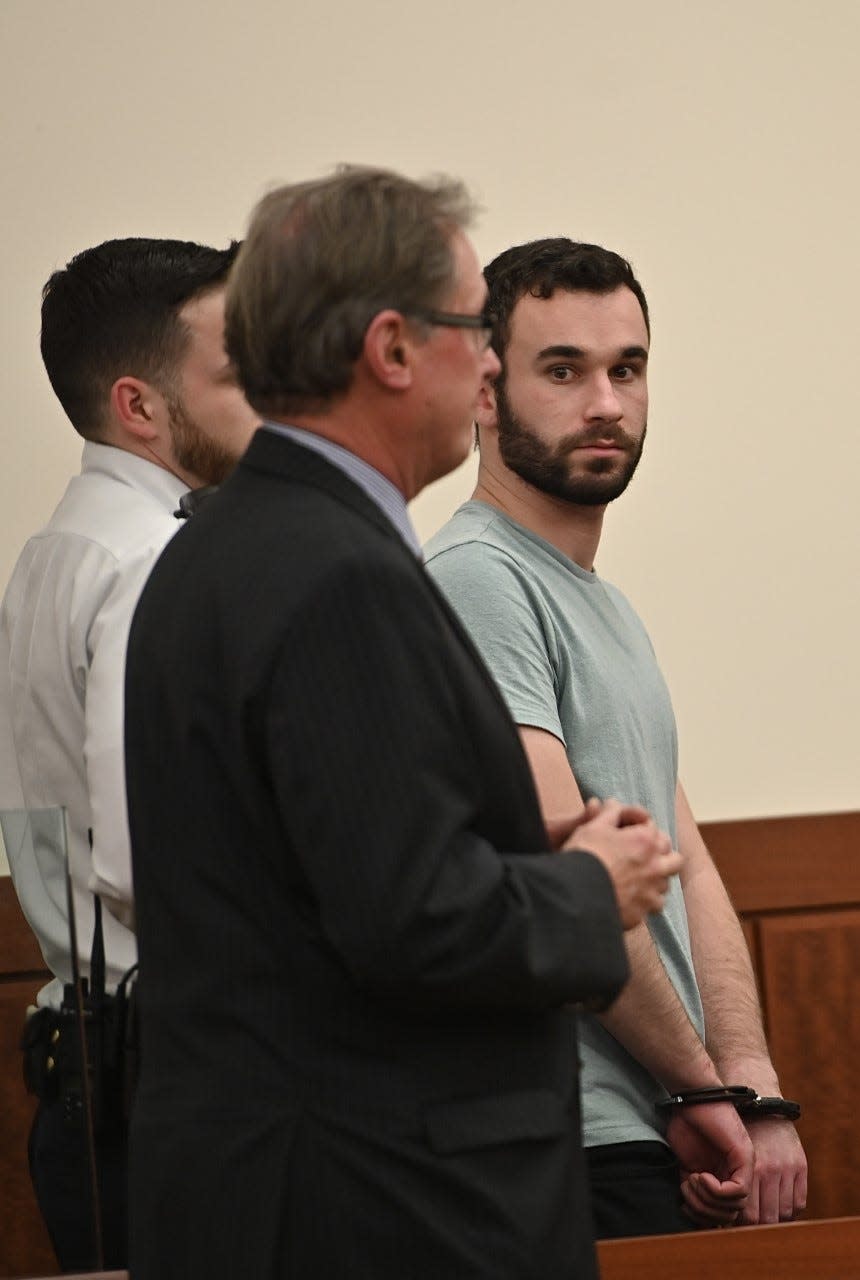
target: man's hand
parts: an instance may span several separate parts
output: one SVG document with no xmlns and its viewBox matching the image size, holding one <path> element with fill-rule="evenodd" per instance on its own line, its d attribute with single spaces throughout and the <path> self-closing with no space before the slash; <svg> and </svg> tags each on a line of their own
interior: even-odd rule
<svg viewBox="0 0 860 1280">
<path fill-rule="evenodd" d="M 599 799 L 592 797 L 586 801 L 583 807 L 571 817 L 559 818 L 545 818 L 545 825 L 549 846 L 554 851 L 559 852 L 569 841 L 574 832 L 597 816 L 602 811 L 602 803 Z M 642 810 L 644 817 L 648 817 L 646 811 Z"/>
<path fill-rule="evenodd" d="M 793 1123 L 773 1116 L 748 1121 L 746 1126 L 755 1151 L 755 1171 L 749 1198 L 741 1213 L 739 1221 L 745 1225 L 768 1224 L 791 1220 L 806 1207 L 807 1183 L 807 1161 Z"/>
<path fill-rule="evenodd" d="M 564 838 L 563 823 L 554 823 L 550 838 L 554 835 L 561 845 L 561 851 L 580 850 L 591 852 L 604 864 L 612 881 L 623 927 L 628 930 L 639 924 L 647 914 L 661 911 L 670 877 L 678 873 L 682 864 L 682 856 L 673 850 L 669 836 L 658 829 L 647 813 L 637 806 L 624 806 L 614 800 L 607 800 L 598 811 L 597 802 L 591 800 L 577 820 L 571 820 L 572 833 Z"/>
<path fill-rule="evenodd" d="M 667 1127 L 666 1138 L 678 1158 L 681 1169 L 681 1190 L 687 1214 L 701 1226 L 725 1226 L 737 1223 L 746 1209 L 754 1181 L 755 1156 L 752 1143 L 744 1125 L 734 1108 L 726 1102 L 686 1107 L 672 1114 Z"/>
</svg>

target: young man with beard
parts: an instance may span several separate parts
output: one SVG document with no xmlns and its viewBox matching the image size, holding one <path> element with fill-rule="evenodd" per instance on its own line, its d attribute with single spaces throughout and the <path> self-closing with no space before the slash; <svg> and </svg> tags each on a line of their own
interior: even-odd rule
<svg viewBox="0 0 860 1280">
<path fill-rule="evenodd" d="M 427 547 L 427 566 L 451 600 L 498 682 L 520 729 L 546 817 L 608 793 L 642 805 L 670 832 L 686 861 L 661 914 L 627 936 L 632 979 L 609 1012 L 584 1018 L 581 1043 L 584 1136 L 589 1158 L 594 1213 L 598 1236 L 662 1233 L 704 1225 L 787 1221 L 805 1205 L 807 1166 L 796 1132 L 777 1104 L 764 1105 L 746 1125 L 727 1102 L 678 1107 L 666 1125 L 654 1105 L 669 1093 L 741 1083 L 764 1095 L 779 1095 L 778 1084 L 764 1040 L 751 967 L 740 927 L 677 780 L 677 737 L 669 696 L 642 624 L 623 595 L 593 571 L 606 505 L 623 493 L 639 462 L 646 434 L 649 327 L 646 299 L 628 263 L 612 252 L 560 238 L 517 246 L 500 255 L 485 271 L 502 373 L 482 394 L 477 414 L 481 463 L 476 491 Z M 750 1196 L 743 1195 L 755 1153 Z"/>
<path fill-rule="evenodd" d="M 93 888 L 114 911 L 103 919 L 108 991 L 136 961 L 123 758 L 123 687 L 125 648 L 132 611 L 151 566 L 179 526 L 177 507 L 187 491 L 222 481 L 248 443 L 258 420 L 239 389 L 223 345 L 224 288 L 238 245 L 222 251 L 178 240 L 113 240 L 81 253 L 49 279 L 43 292 L 41 351 L 50 382 L 72 424 L 84 440 L 82 466 L 49 521 L 23 548 L 0 607 L 0 807 L 66 808 L 68 848 L 81 968 L 87 975 L 94 919 Z M 30 1136 L 30 1174 L 62 1268 L 79 1269 L 94 1263 L 83 1126 L 65 1114 L 64 1082 L 54 1067 L 51 1096 L 42 1096 Z M 63 851 L 57 844 L 7 849 L 14 886 L 54 978 L 37 996 L 41 1009 L 57 1010 L 72 976 Z M 125 1125 L 106 1124 L 97 1134 L 106 1265 L 125 1264 Z M 59 1030 L 50 1012 L 29 1025 L 43 1040 Z"/>
</svg>

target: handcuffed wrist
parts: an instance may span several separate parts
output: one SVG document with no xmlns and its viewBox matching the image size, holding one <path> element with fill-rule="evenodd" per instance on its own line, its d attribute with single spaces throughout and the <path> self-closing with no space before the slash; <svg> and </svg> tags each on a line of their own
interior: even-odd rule
<svg viewBox="0 0 860 1280">
<path fill-rule="evenodd" d="M 774 1117 L 795 1120 L 801 1115 L 800 1103 L 789 1099 L 759 1095 L 755 1089 L 749 1086 L 717 1086 L 719 1087 L 691 1089 L 674 1093 L 656 1104 L 658 1110 L 671 1112 L 685 1107 L 725 1102 L 733 1105 L 743 1119 L 750 1119 L 765 1117 Z"/>
</svg>

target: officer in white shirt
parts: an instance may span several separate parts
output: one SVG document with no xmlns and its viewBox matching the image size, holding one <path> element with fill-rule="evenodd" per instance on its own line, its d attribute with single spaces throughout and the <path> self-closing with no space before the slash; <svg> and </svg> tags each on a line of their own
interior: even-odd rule
<svg viewBox="0 0 860 1280">
<path fill-rule="evenodd" d="M 41 349 L 50 382 L 73 426 L 85 440 L 82 465 L 46 526 L 26 543 L 0 606 L 0 808 L 65 808 L 81 971 L 87 975 L 94 920 L 93 889 L 110 909 L 103 917 L 107 988 L 111 991 L 136 960 L 123 756 L 123 688 L 126 639 L 137 597 L 159 552 L 180 526 L 178 507 L 186 492 L 221 482 L 244 450 L 259 420 L 242 396 L 223 346 L 224 286 L 238 245 L 222 250 L 179 241 L 126 238 L 85 251 L 51 276 L 43 291 Z M 52 1062 L 53 1077 L 45 1083 L 29 1141 L 32 1180 L 62 1268 L 69 1270 L 92 1266 L 91 1219 L 81 1121 Z M 40 843 L 37 856 L 14 846 L 7 851 L 16 892 L 54 978 L 36 998 L 45 1013 L 30 1021 L 31 1037 L 54 1035 L 64 987 L 72 979 L 64 864 L 58 843 Z M 125 1125 L 118 1116 L 115 1124 L 100 1121 L 98 1135 L 105 1266 L 125 1266 Z"/>
</svg>

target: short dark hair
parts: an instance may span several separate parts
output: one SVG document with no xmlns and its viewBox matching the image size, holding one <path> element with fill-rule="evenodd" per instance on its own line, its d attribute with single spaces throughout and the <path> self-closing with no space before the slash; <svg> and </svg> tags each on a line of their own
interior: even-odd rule
<svg viewBox="0 0 860 1280">
<path fill-rule="evenodd" d="M 499 254 L 484 270 L 489 292 L 486 307 L 494 319 L 494 348 L 501 361 L 510 336 L 510 319 L 517 302 L 527 294 L 547 300 L 557 290 L 606 294 L 624 285 L 631 290 L 640 304 L 647 329 L 650 335 L 649 313 L 646 298 L 629 262 L 618 254 L 593 244 L 576 242 L 564 237 L 537 240 L 513 247 Z"/>
<path fill-rule="evenodd" d="M 318 411 L 348 389 L 368 325 L 377 313 L 391 306 L 406 315 L 437 306 L 455 280 L 450 235 L 469 224 L 474 207 L 461 183 L 442 178 L 418 183 L 387 170 L 345 165 L 326 178 L 282 187 L 268 194 L 256 207 L 228 289 L 225 343 L 249 403 L 261 413 L 287 414 Z"/>
<path fill-rule="evenodd" d="M 188 340 L 188 331 L 178 314 L 188 301 L 224 284 L 239 247 L 235 241 L 223 250 L 179 240 L 131 238 L 108 241 L 78 254 L 64 268 L 53 273 L 42 290 L 41 353 L 51 385 L 75 429 L 87 439 L 103 439 L 110 387 L 116 379 L 126 374 L 150 381 L 164 391 L 171 391 L 177 364 Z"/>
</svg>

